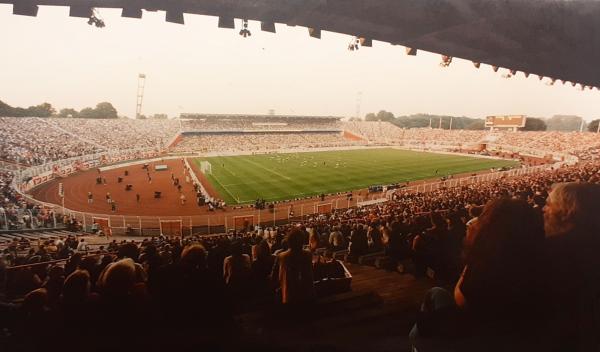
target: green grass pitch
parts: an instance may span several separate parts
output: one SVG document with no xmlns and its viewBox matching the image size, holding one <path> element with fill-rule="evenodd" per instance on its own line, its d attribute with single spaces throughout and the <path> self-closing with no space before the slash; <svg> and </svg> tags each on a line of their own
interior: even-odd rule
<svg viewBox="0 0 600 352">
<path fill-rule="evenodd" d="M 228 204 L 236 204 L 253 202 L 258 198 L 263 198 L 267 201 L 290 199 L 360 189 L 370 186 L 425 179 L 454 174 L 484 170 L 496 167 L 519 165 L 514 161 L 489 159 L 463 156 L 399 150 L 388 148 L 382 149 L 269 154 L 219 157 L 199 158 L 194 161 L 198 163 L 205 160 L 212 164 L 212 174 L 205 175 Z"/>
</svg>

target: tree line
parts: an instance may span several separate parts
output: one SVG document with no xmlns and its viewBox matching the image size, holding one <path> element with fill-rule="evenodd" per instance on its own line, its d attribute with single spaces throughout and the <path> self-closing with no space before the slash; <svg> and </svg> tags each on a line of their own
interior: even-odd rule
<svg viewBox="0 0 600 352">
<path fill-rule="evenodd" d="M 424 128 L 429 127 L 446 129 L 485 130 L 485 120 L 483 119 L 460 116 L 422 114 L 417 114 L 401 116 L 396 116 L 392 113 L 381 109 L 378 113 L 369 113 L 365 115 L 365 121 L 380 121 L 389 122 L 401 128 Z M 571 115 L 555 115 L 549 118 L 527 117 L 526 124 L 521 130 L 528 131 L 579 131 L 583 123 L 583 129 L 592 132 L 596 132 L 598 128 L 599 119 L 595 119 L 589 123 L 585 122 L 582 117 Z"/>
<path fill-rule="evenodd" d="M 392 113 L 384 110 L 382 110 L 377 113 L 370 113 L 366 114 L 365 119 L 367 121 L 382 121 L 389 122 L 401 128 L 420 128 L 433 127 L 431 128 L 454 129 L 483 130 L 485 122 L 483 119 L 471 118 L 463 116 L 438 115 L 426 114 L 417 114 L 401 116 L 396 116 Z"/>
<path fill-rule="evenodd" d="M 88 107 L 84 108 L 79 111 L 71 108 L 66 108 L 62 109 L 57 113 L 56 109 L 49 103 L 46 102 L 35 106 L 31 106 L 27 108 L 17 107 L 13 107 L 1 101 L 0 102 L 0 117 L 60 117 L 64 118 L 69 117 L 80 118 L 107 119 L 118 118 L 118 112 L 111 103 L 107 102 L 98 103 L 95 108 Z"/>
</svg>

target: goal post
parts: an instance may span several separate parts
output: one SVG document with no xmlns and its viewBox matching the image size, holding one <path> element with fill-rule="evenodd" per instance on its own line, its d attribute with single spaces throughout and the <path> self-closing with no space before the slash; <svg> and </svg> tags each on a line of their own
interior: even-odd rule
<svg viewBox="0 0 600 352">
<path fill-rule="evenodd" d="M 92 223 L 97 225 L 98 230 L 100 230 L 108 237 L 112 236 L 112 230 L 110 222 L 110 218 L 94 217 L 92 217 Z"/>
<path fill-rule="evenodd" d="M 323 203 L 321 204 L 316 204 L 315 209 L 315 213 L 320 214 L 328 214 L 332 212 L 333 208 L 333 203 Z"/>
<path fill-rule="evenodd" d="M 160 223 L 160 233 L 165 236 L 171 237 L 172 236 L 182 236 L 183 230 L 183 225 L 182 220 L 162 220 L 161 218 Z"/>
<path fill-rule="evenodd" d="M 244 215 L 242 216 L 234 216 L 233 218 L 234 228 L 235 230 L 239 230 L 248 231 L 252 229 L 254 225 L 254 216 L 252 215 Z"/>
<path fill-rule="evenodd" d="M 212 174 L 212 164 L 208 161 L 201 161 L 200 164 L 200 169 L 202 173 L 207 174 Z"/>
</svg>

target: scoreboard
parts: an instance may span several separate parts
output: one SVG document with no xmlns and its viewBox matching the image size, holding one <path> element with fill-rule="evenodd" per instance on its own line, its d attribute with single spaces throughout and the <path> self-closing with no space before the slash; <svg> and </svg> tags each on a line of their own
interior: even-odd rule
<svg viewBox="0 0 600 352">
<path fill-rule="evenodd" d="M 502 115 L 500 116 L 486 116 L 485 127 L 491 130 L 511 130 L 515 131 L 519 128 L 525 127 L 526 115 Z"/>
</svg>

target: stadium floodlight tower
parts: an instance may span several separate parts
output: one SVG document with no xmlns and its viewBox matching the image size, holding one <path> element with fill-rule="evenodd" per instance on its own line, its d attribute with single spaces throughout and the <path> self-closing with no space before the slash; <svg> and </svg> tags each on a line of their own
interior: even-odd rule
<svg viewBox="0 0 600 352">
<path fill-rule="evenodd" d="M 145 83 L 146 75 L 144 74 L 139 74 L 138 77 L 137 94 L 136 115 L 136 119 L 140 119 L 141 115 L 143 99 Z"/>
</svg>

